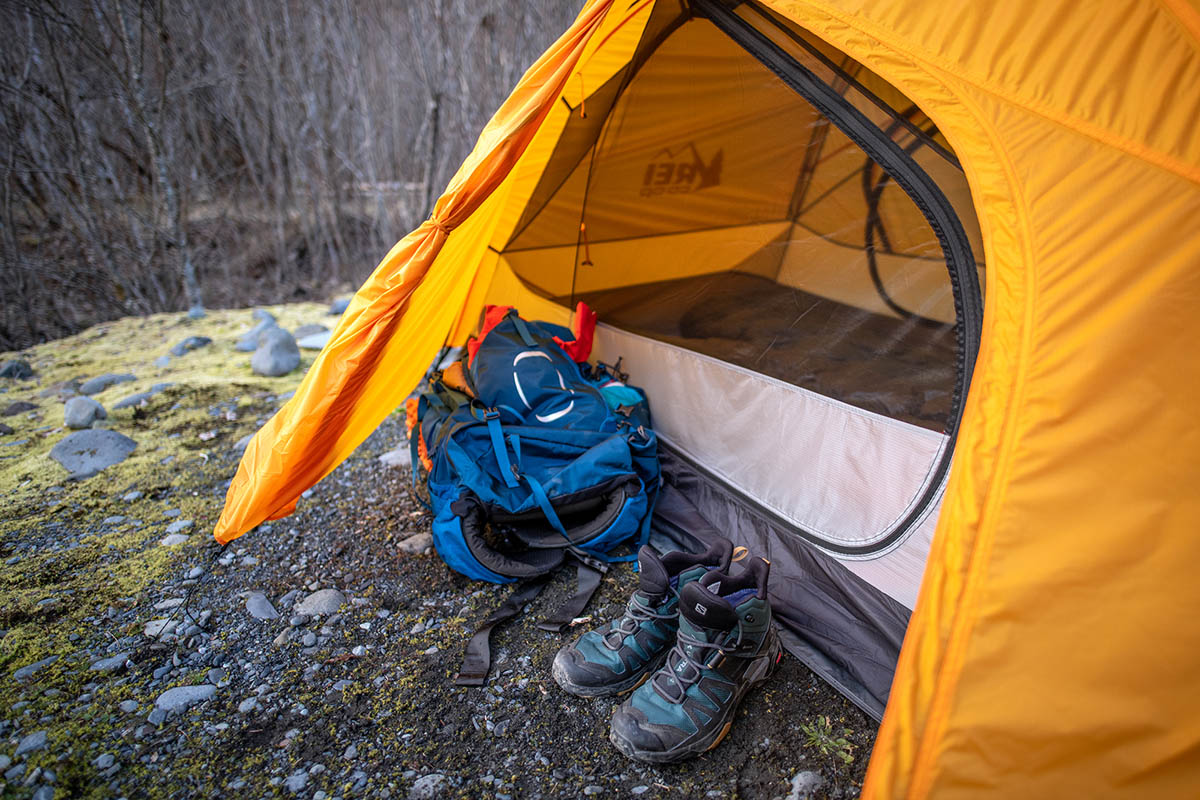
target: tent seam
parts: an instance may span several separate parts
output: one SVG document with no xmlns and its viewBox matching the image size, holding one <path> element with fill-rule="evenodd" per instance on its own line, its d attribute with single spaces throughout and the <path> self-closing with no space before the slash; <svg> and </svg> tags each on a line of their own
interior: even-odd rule
<svg viewBox="0 0 1200 800">
<path fill-rule="evenodd" d="M 945 653 L 930 705 L 929 715 L 914 760 L 910 797 L 921 797 L 929 794 L 935 757 L 933 753 L 943 735 L 977 616 L 976 596 L 984 590 L 984 571 L 994 543 L 995 521 L 1006 495 L 1017 437 L 1017 417 L 1025 395 L 1034 337 L 1033 333 L 1037 288 L 1035 273 L 1030 267 L 1036 262 L 1028 226 L 1029 213 L 1026 200 L 1015 177 L 1015 168 L 1008 153 L 997 140 L 997 130 L 982 122 L 982 115 L 973 101 L 955 92 L 974 117 L 981 121 L 980 128 L 992 142 L 997 161 L 1002 165 L 1015 211 L 1016 230 L 1023 254 L 1021 274 L 1023 278 L 1022 328 L 1019 334 L 1018 357 L 1000 434 L 997 460 L 989 481 L 965 580 L 952 627 L 945 646 Z"/>
<path fill-rule="evenodd" d="M 1159 0 L 1160 6 L 1164 8 L 1195 42 L 1200 46 L 1200 16 L 1193 7 L 1175 0 Z"/>
<path fill-rule="evenodd" d="M 911 47 L 906 42 L 903 46 L 879 31 L 879 26 L 872 22 L 846 16 L 818 0 L 803 0 L 809 5 L 820 10 L 848 27 L 870 36 L 880 42 L 885 42 L 894 50 L 953 80 L 975 88 L 1009 104 L 1044 118 L 1066 129 L 1091 139 L 1192 182 L 1200 184 L 1200 169 L 1160 151 L 1137 143 L 1116 134 L 1101 126 L 1073 116 L 1053 112 L 1041 104 L 1021 99 L 987 80 L 961 74 L 943 64 L 935 56 Z"/>
</svg>

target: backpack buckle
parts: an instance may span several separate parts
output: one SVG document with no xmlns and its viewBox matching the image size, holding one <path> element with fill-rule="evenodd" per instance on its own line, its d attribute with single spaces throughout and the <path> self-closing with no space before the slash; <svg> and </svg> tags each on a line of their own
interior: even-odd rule
<svg viewBox="0 0 1200 800">
<path fill-rule="evenodd" d="M 500 418 L 500 411 L 496 408 L 492 407 L 490 408 L 485 408 L 483 418 L 486 421 Z"/>
</svg>

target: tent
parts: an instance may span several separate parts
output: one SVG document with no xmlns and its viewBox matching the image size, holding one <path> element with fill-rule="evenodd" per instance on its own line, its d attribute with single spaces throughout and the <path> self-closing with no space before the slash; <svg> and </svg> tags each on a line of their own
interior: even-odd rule
<svg viewBox="0 0 1200 800">
<path fill-rule="evenodd" d="M 597 350 L 649 391 L 670 477 L 656 525 L 700 538 L 716 529 L 772 559 L 772 593 L 792 651 L 881 721 L 864 797 L 1181 796 L 1200 786 L 1200 590 L 1193 574 L 1200 551 L 1200 364 L 1193 345 L 1200 328 L 1200 12 L 1177 0 L 1121 0 L 1104 4 L 803 0 L 591 0 L 568 30 L 529 70 L 493 118 L 425 222 L 395 246 L 360 290 L 294 397 L 250 442 L 215 531 L 222 543 L 292 510 L 299 494 L 332 470 L 406 397 L 443 344 L 462 344 L 487 303 L 515 304 L 525 315 L 565 322 L 578 299 L 600 312 Z"/>
</svg>

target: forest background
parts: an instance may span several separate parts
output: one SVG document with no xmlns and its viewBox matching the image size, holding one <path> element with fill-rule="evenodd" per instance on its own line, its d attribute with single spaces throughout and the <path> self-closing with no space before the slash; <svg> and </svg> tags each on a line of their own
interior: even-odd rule
<svg viewBox="0 0 1200 800">
<path fill-rule="evenodd" d="M 578 11 L 575 0 L 229 0 L 0 0 L 0 264 L 0 351 L 16 350 L 119 317 L 198 307 L 236 307 L 323 298 L 358 287 L 394 243 L 423 219 L 490 116 L 527 67 Z"/>
</svg>

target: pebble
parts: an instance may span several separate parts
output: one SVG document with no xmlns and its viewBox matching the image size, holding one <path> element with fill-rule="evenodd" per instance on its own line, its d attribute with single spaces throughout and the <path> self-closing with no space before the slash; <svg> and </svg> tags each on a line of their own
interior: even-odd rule
<svg viewBox="0 0 1200 800">
<path fill-rule="evenodd" d="M 408 537 L 397 544 L 397 549 L 404 553 L 413 554 L 418 554 L 423 552 L 431 546 L 433 542 L 431 533 L 425 532 Z"/>
<path fill-rule="evenodd" d="M 73 479 L 82 479 L 90 477 L 104 469 L 125 460 L 138 447 L 135 441 L 115 431 L 98 429 L 91 429 L 74 432 L 61 440 L 50 450 L 50 456 L 68 471 Z"/>
<path fill-rule="evenodd" d="M 302 645 L 305 647 L 311 647 L 315 645 L 317 641 L 317 635 L 311 630 L 304 633 L 302 640 Z"/>
<path fill-rule="evenodd" d="M 64 406 L 64 424 L 69 428 L 76 430 L 84 429 L 90 427 L 94 421 L 108 418 L 104 407 L 97 401 L 90 397 L 84 396 L 77 396 L 69 399 Z"/>
<path fill-rule="evenodd" d="M 204 568 L 198 566 L 193 568 L 186 574 L 186 578 L 190 580 L 198 579 L 205 574 Z"/>
<path fill-rule="evenodd" d="M 143 497 L 143 493 L 141 491 L 135 490 L 124 494 L 121 499 L 125 502 L 135 502 Z"/>
<path fill-rule="evenodd" d="M 279 614 L 262 592 L 253 592 L 246 598 L 246 609 L 255 619 L 264 620 L 269 620 L 278 618 Z"/>
<path fill-rule="evenodd" d="M 3 411 L 0 411 L 0 416 L 6 417 L 37 409 L 38 405 L 25 401 L 15 401 L 6 406 Z"/>
<path fill-rule="evenodd" d="M 277 635 L 273 641 L 274 646 L 278 647 L 282 647 L 292 640 L 293 632 L 293 628 L 286 628 L 278 635 Z"/>
<path fill-rule="evenodd" d="M 433 800 L 439 793 L 445 780 L 445 776 L 437 773 L 433 773 L 421 777 L 416 780 L 410 789 L 408 795 L 409 800 Z"/>
<path fill-rule="evenodd" d="M 78 390 L 79 394 L 84 395 L 91 395 L 98 394 L 113 385 L 136 380 L 135 376 L 131 374 L 117 374 L 109 373 L 91 379 L 83 383 Z"/>
<path fill-rule="evenodd" d="M 6 378 L 24 380 L 34 377 L 34 371 L 28 362 L 20 359 L 16 359 L 5 362 L 0 368 L 0 378 Z"/>
<path fill-rule="evenodd" d="M 147 715 L 147 723 L 156 727 L 161 725 L 167 719 L 167 711 L 161 708 L 156 707 Z"/>
<path fill-rule="evenodd" d="M 34 674 L 58 660 L 58 656 L 51 656 L 18 669 L 14 671 L 13 676 L 17 681 L 23 683 L 29 680 Z"/>
<path fill-rule="evenodd" d="M 194 704 L 212 698 L 218 689 L 209 683 L 204 685 L 174 687 L 168 690 L 159 696 L 155 701 L 156 709 L 170 713 L 184 710 Z"/>
<path fill-rule="evenodd" d="M 92 762 L 94 766 L 101 770 L 109 769 L 115 762 L 115 756 L 110 753 L 104 753 L 98 757 Z"/>
<path fill-rule="evenodd" d="M 408 447 L 405 446 L 385 453 L 378 458 L 379 462 L 385 466 L 389 467 L 406 468 L 411 467 L 411 453 Z"/>
<path fill-rule="evenodd" d="M 194 522 L 191 520 L 177 520 L 169 525 L 166 529 L 167 534 L 178 534 L 194 526 Z"/>
<path fill-rule="evenodd" d="M 342 592 L 335 589 L 322 589 L 311 594 L 300 603 L 297 609 L 299 614 L 307 614 L 313 616 L 327 616 L 336 613 L 341 606 L 345 604 L 346 599 Z"/>
<path fill-rule="evenodd" d="M 354 760 L 357 756 L 357 749 L 356 745 L 352 744 L 346 748 L 341 756 L 343 760 Z"/>
<path fill-rule="evenodd" d="M 639 785 L 631 788 L 631 794 L 635 795 L 639 795 L 643 794 L 648 791 L 650 787 L 647 785 Z"/>
<path fill-rule="evenodd" d="M 791 778 L 791 790 L 786 800 L 805 800 L 810 797 L 822 787 L 824 780 L 819 773 L 812 771 L 800 771 Z"/>
<path fill-rule="evenodd" d="M 312 335 L 328 332 L 329 328 L 324 325 L 316 323 L 307 323 L 296 328 L 292 332 L 295 339 L 299 340 Z"/>
<path fill-rule="evenodd" d="M 310 334 L 298 339 L 297 344 L 301 349 L 316 350 L 321 350 L 327 345 L 332 336 L 332 332 L 327 331 Z"/>
<path fill-rule="evenodd" d="M 331 315 L 341 315 L 346 311 L 352 298 L 337 298 L 331 302 L 328 313 Z"/>
<path fill-rule="evenodd" d="M 293 616 L 289 620 L 289 625 L 292 627 L 297 627 L 302 626 L 311 621 L 311 616 L 307 614 L 298 614 Z"/>
<path fill-rule="evenodd" d="M 30 800 L 53 800 L 55 793 L 54 786 L 44 785 L 35 791 Z"/>
<path fill-rule="evenodd" d="M 367 652 L 366 647 L 362 645 L 358 645 L 352 649 L 351 654 L 356 657 L 362 657 L 366 656 Z"/>
<path fill-rule="evenodd" d="M 589 796 L 594 795 L 598 795 L 604 791 L 603 787 L 593 784 L 585 787 L 584 790 L 584 794 Z"/>
<path fill-rule="evenodd" d="M 333 684 L 330 691 L 343 691 L 353 685 L 353 681 L 346 679 L 342 679 Z"/>
<path fill-rule="evenodd" d="M 107 525 L 112 525 L 119 524 L 123 522 L 127 519 L 124 515 L 114 515 L 105 518 L 102 522 L 102 524 Z"/>
<path fill-rule="evenodd" d="M 118 707 L 122 712 L 129 713 L 136 712 L 139 706 L 137 701 L 130 699 L 121 702 Z"/>
<path fill-rule="evenodd" d="M 254 697 L 244 699 L 239 705 L 237 709 L 239 714 L 247 714 L 252 712 L 259 708 L 259 704 L 258 699 Z"/>
<path fill-rule="evenodd" d="M 179 517 L 182 513 L 181 509 L 177 508 L 172 508 L 164 511 L 162 516 L 169 518 L 175 518 Z"/>
<path fill-rule="evenodd" d="M 152 362 L 154 366 L 161 369 L 166 368 L 169 364 L 171 359 L 169 355 L 164 355 L 157 358 Z"/>
<path fill-rule="evenodd" d="M 129 653 L 121 653 L 111 657 L 99 660 L 90 665 L 89 670 L 94 671 L 107 673 L 117 671 L 124 668 L 127 661 L 131 654 Z"/>
<path fill-rule="evenodd" d="M 297 793 L 303 790 L 307 785 L 309 776 L 307 772 L 299 771 L 289 776 L 284 782 L 285 787 L 293 793 Z"/>
<path fill-rule="evenodd" d="M 13 756 L 18 758 L 28 753 L 42 749 L 46 745 L 47 737 L 47 731 L 41 730 L 23 737 L 20 741 Z"/>
<path fill-rule="evenodd" d="M 20 778 L 25 773 L 25 764 L 17 764 L 4 772 L 4 778 L 8 781 L 13 782 Z"/>
<path fill-rule="evenodd" d="M 173 546 L 182 544 L 187 542 L 191 539 L 188 535 L 175 533 L 163 537 L 160 541 L 160 546 Z"/>
<path fill-rule="evenodd" d="M 172 356 L 179 357 L 184 355 L 189 352 L 211 344 L 212 338 L 201 336 L 190 336 L 174 345 L 169 352 Z"/>
<path fill-rule="evenodd" d="M 227 678 L 227 670 L 220 668 L 213 668 L 208 671 L 206 678 L 208 682 L 214 685 L 218 685 Z"/>
<path fill-rule="evenodd" d="M 176 623 L 166 617 L 149 621 L 145 624 L 143 632 L 146 637 L 155 638 L 169 633 L 176 627 Z"/>
<path fill-rule="evenodd" d="M 170 610 L 183 604 L 184 600 L 183 598 L 174 598 L 170 599 L 167 599 L 155 604 L 153 608 L 156 610 L 163 611 Z"/>
<path fill-rule="evenodd" d="M 235 345 L 235 350 L 239 352 L 252 352 L 256 350 L 263 334 L 270 330 L 278 327 L 274 318 L 270 317 L 269 319 L 263 319 L 253 328 L 242 336 Z"/>
</svg>

